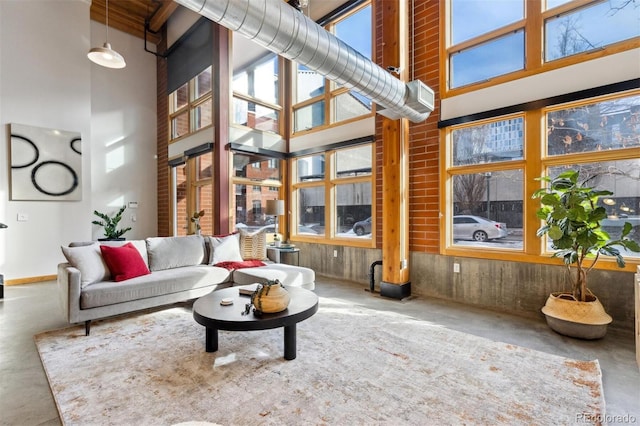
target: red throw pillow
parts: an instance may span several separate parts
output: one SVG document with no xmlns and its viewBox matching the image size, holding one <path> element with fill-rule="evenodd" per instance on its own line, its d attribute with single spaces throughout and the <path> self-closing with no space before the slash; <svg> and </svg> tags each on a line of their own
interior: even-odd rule
<svg viewBox="0 0 640 426">
<path fill-rule="evenodd" d="M 131 242 L 119 247 L 101 245 L 100 248 L 103 258 L 109 269 L 112 275 L 117 282 L 144 275 L 151 274 L 139 252 Z"/>
</svg>

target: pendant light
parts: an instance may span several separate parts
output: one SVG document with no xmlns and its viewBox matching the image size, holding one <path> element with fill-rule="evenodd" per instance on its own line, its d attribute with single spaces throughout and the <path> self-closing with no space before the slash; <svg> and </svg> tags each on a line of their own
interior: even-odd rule
<svg viewBox="0 0 640 426">
<path fill-rule="evenodd" d="M 125 59 L 119 53 L 112 49 L 110 44 L 108 41 L 109 15 L 109 0 L 106 0 L 106 40 L 103 47 L 92 48 L 87 55 L 91 61 L 99 65 L 109 68 L 114 68 L 118 69 L 126 67 Z"/>
</svg>

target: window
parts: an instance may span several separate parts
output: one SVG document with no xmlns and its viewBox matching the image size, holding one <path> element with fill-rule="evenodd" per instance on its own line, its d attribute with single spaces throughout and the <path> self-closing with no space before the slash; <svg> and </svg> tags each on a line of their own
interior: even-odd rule
<svg viewBox="0 0 640 426">
<path fill-rule="evenodd" d="M 195 157 L 190 158 L 183 164 L 171 168 L 172 207 L 173 225 L 173 235 L 182 236 L 196 233 L 195 224 L 190 220 L 194 213 L 204 210 L 206 215 L 200 219 L 201 233 L 207 235 L 213 235 L 213 154 L 209 151 Z"/>
<path fill-rule="evenodd" d="M 211 79 L 212 67 L 208 67 L 187 83 L 181 86 L 169 95 L 170 129 L 170 142 L 188 135 L 212 125 L 213 112 L 212 95 L 212 81 Z"/>
<path fill-rule="evenodd" d="M 524 177 L 524 116 L 519 114 L 511 116 L 453 128 L 450 132 L 451 150 L 450 167 L 451 203 L 448 207 L 449 219 L 453 224 L 450 240 L 453 245 L 523 250 L 522 228 L 523 224 Z"/>
<path fill-rule="evenodd" d="M 280 88 L 279 83 L 281 79 L 279 75 L 280 63 L 279 57 L 273 53 L 269 53 L 258 61 L 242 69 L 234 71 L 233 84 L 233 108 L 232 123 L 249 127 L 257 130 L 279 134 L 281 133 L 280 124 L 282 106 L 280 104 Z M 234 50 L 234 54 L 242 55 Z"/>
<path fill-rule="evenodd" d="M 617 49 L 610 49 L 611 53 L 634 47 L 633 39 L 640 36 L 636 3 L 626 0 L 601 0 L 589 2 L 577 0 L 519 0 L 503 1 L 496 7 L 487 7 L 486 0 L 449 0 L 446 17 L 448 34 L 442 34 L 448 60 L 446 88 L 451 89 L 482 83 L 504 76 L 500 81 L 517 78 L 524 72 L 544 69 L 549 62 L 597 49 L 605 49 L 615 44 Z"/>
<path fill-rule="evenodd" d="M 358 93 L 339 86 L 313 71 L 300 64 L 295 64 L 294 77 L 293 133 L 325 127 L 373 114 L 373 104 L 370 99 Z M 325 28 L 367 58 L 372 59 L 372 25 L 371 6 L 369 0 L 354 10 L 328 23 Z"/>
<path fill-rule="evenodd" d="M 293 164 L 294 175 L 293 194 L 296 225 L 295 237 L 349 241 L 365 241 L 365 244 L 371 244 L 373 232 L 372 222 L 373 190 L 374 184 L 373 171 L 373 144 L 366 144 L 329 151 L 319 154 L 296 158 Z"/>
<path fill-rule="evenodd" d="M 236 228 L 242 228 L 250 231 L 266 227 L 270 235 L 275 232 L 274 218 L 265 214 L 266 200 L 280 199 L 281 178 L 279 160 L 271 158 L 258 157 L 239 153 L 233 153 L 233 164 L 232 193 L 234 197 L 232 201 L 232 206 Z M 282 225 L 286 217 L 280 217 L 278 222 Z"/>
<path fill-rule="evenodd" d="M 606 209 L 609 217 L 603 222 L 604 229 L 614 238 L 620 234 L 624 222 L 630 222 L 634 227 L 631 237 L 640 242 L 640 91 L 633 92 L 614 94 L 487 120 L 455 126 L 446 130 L 446 195 L 443 199 L 443 207 L 446 212 L 445 252 L 452 254 L 468 254 L 472 256 L 491 257 L 491 253 L 509 253 L 516 260 L 518 256 L 539 255 L 549 256 L 549 244 L 545 247 L 535 233 L 541 223 L 534 213 L 540 205 L 529 201 L 532 193 L 540 185 L 535 179 L 543 174 L 553 177 L 568 169 L 580 170 L 581 179 L 587 179 L 598 189 L 613 191 L 614 195 L 598 201 Z M 627 252 L 624 257 L 639 259 L 640 253 Z M 495 258 L 505 259 L 504 254 L 495 254 Z"/>
</svg>

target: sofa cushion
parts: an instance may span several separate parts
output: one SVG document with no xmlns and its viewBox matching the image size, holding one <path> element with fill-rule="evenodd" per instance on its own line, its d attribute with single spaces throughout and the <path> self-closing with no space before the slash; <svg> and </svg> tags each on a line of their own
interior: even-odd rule
<svg viewBox="0 0 640 426">
<path fill-rule="evenodd" d="M 296 286 L 311 290 L 315 289 L 315 273 L 312 269 L 308 268 L 284 264 L 271 264 L 261 267 L 240 269 L 233 271 L 233 280 L 236 285 L 246 285 L 258 282 L 263 282 L 267 280 L 273 280 L 278 279 L 284 286 Z"/>
<path fill-rule="evenodd" d="M 109 280 L 111 276 L 109 269 L 102 257 L 99 244 L 97 242 L 87 245 L 72 247 L 61 247 L 63 253 L 70 265 L 80 270 L 81 286 L 83 288 L 89 285 L 100 281 Z"/>
<path fill-rule="evenodd" d="M 240 247 L 241 255 L 244 260 L 263 260 L 267 259 L 266 237 L 266 233 L 264 229 L 251 233 L 250 233 L 243 229 L 240 229 Z"/>
<path fill-rule="evenodd" d="M 151 274 L 130 279 L 116 284 L 111 281 L 95 283 L 83 290 L 80 296 L 80 309 L 86 309 L 110 305 L 181 292 L 230 282 L 230 272 L 225 269 L 206 265 L 191 266 L 155 271 Z"/>
<path fill-rule="evenodd" d="M 190 236 L 170 237 L 151 237 L 146 239 L 147 249 L 149 260 L 149 269 L 152 271 L 158 271 L 162 270 L 202 264 L 205 259 L 204 257 L 205 251 L 203 237 L 198 235 L 188 235 Z"/>
<path fill-rule="evenodd" d="M 241 262 L 244 260 L 241 255 L 240 251 L 239 234 L 235 233 L 224 236 L 210 236 L 212 252 L 211 264 L 214 265 L 223 262 Z"/>
<path fill-rule="evenodd" d="M 128 243 L 124 245 L 116 247 L 101 245 L 100 248 L 103 258 L 109 269 L 114 280 L 118 282 L 144 275 L 150 274 L 150 272 L 139 252 L 132 243 Z"/>
<path fill-rule="evenodd" d="M 147 267 L 149 266 L 148 259 L 148 255 L 146 247 L 146 240 L 106 240 L 104 241 L 99 241 L 100 246 L 120 247 L 126 244 L 131 244 L 137 249 L 141 256 L 144 262 Z"/>
</svg>

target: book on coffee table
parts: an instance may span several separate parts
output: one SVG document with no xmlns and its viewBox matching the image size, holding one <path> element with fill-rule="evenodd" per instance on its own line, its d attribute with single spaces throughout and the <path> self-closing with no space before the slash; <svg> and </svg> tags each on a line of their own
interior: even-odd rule
<svg viewBox="0 0 640 426">
<path fill-rule="evenodd" d="M 238 288 L 239 289 L 239 293 L 240 295 L 244 295 L 251 296 L 257 289 L 259 285 L 259 283 L 254 283 L 256 284 L 245 285 Z"/>
</svg>

